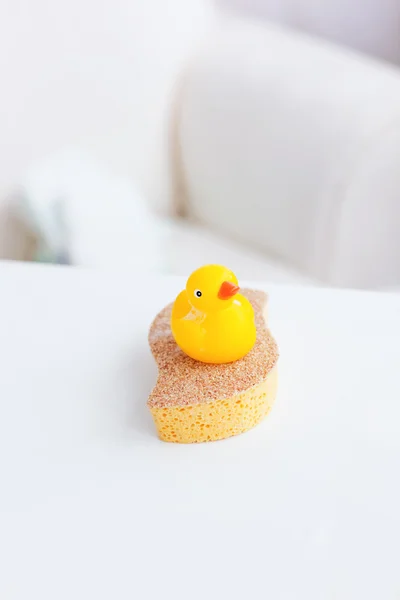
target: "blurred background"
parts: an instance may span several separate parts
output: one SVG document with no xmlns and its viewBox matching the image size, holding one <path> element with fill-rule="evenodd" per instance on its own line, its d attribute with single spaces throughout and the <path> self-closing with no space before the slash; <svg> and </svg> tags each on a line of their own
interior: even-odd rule
<svg viewBox="0 0 400 600">
<path fill-rule="evenodd" d="M 224 262 L 242 278 L 279 282 L 389 290 L 400 289 L 400 0 L 198 0 L 73 0 L 54 2 L 43 0 L 2 0 L 0 10 L 0 258 L 185 275 L 204 262 Z"/>
</svg>

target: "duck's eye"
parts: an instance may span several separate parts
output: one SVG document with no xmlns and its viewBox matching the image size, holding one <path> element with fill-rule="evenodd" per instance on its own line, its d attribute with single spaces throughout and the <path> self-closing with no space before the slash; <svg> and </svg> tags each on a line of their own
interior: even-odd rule
<svg viewBox="0 0 400 600">
<path fill-rule="evenodd" d="M 200 290 L 196 289 L 194 292 L 194 295 L 199 298 L 202 296 L 202 292 Z"/>
</svg>

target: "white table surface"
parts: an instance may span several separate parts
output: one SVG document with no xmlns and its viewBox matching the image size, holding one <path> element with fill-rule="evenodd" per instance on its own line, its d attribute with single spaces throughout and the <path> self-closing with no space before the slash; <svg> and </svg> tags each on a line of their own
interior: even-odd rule
<svg viewBox="0 0 400 600">
<path fill-rule="evenodd" d="M 134 274 L 110 274 L 81 270 L 5 264 L 0 265 L 0 589 L 1 600 L 204 599 L 395 599 L 400 598 L 400 296 L 271 286 L 270 323 L 281 347 L 280 386 L 276 403 L 269 417 L 253 431 L 221 442 L 197 445 L 172 445 L 158 441 L 145 402 L 157 373 L 147 345 L 147 328 L 154 314 L 181 289 L 180 279 L 135 279 Z"/>
</svg>

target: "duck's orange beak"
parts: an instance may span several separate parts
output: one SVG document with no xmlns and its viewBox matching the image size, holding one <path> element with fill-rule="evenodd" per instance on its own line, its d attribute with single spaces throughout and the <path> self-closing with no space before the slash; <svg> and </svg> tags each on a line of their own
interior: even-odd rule
<svg viewBox="0 0 400 600">
<path fill-rule="evenodd" d="M 239 286 L 227 281 L 223 282 L 218 293 L 218 297 L 223 300 L 226 300 L 234 296 L 239 290 Z"/>
</svg>

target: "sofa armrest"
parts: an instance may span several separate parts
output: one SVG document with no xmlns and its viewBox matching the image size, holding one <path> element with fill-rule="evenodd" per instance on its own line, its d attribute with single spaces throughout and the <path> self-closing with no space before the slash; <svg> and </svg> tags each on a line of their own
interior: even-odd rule
<svg viewBox="0 0 400 600">
<path fill-rule="evenodd" d="M 285 259 L 308 275 L 330 284 L 366 287 L 393 285 L 400 282 L 400 75 L 396 69 L 354 53 L 285 29 L 233 18 L 226 21 L 189 72 L 184 89 L 179 124 L 181 156 L 187 192 L 187 210 L 202 222 L 218 228 L 232 236 Z"/>
</svg>

